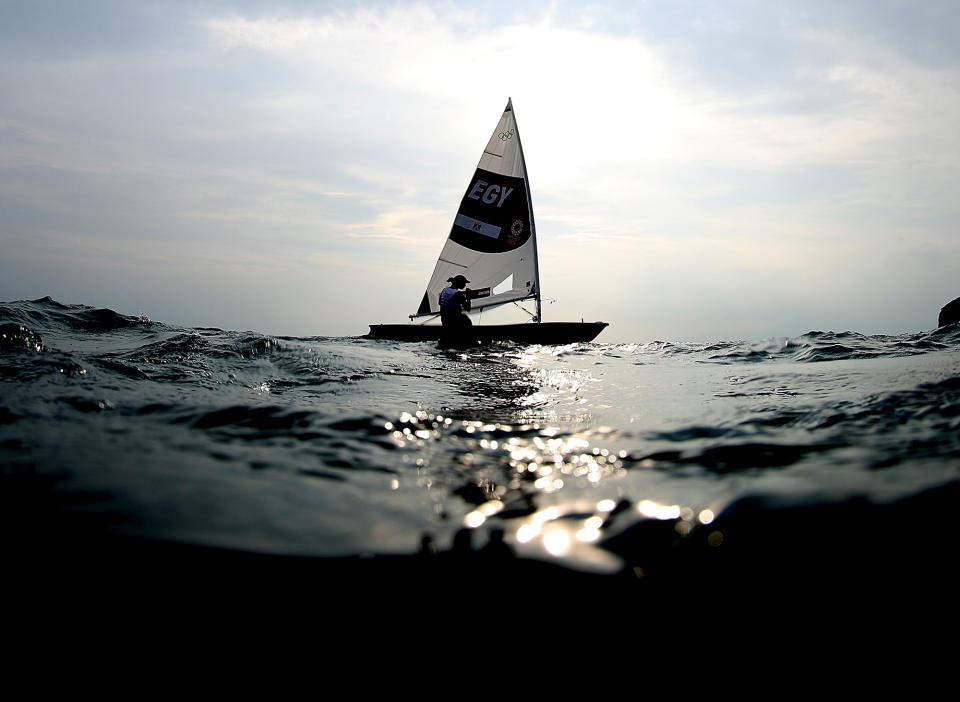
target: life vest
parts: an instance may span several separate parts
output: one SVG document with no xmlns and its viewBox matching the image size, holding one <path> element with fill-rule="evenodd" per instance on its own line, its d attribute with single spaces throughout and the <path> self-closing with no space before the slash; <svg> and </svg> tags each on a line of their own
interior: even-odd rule
<svg viewBox="0 0 960 702">
<path fill-rule="evenodd" d="M 439 295 L 439 303 L 441 312 L 447 312 L 459 310 L 459 305 L 456 299 L 456 295 L 461 292 L 460 290 L 452 287 L 447 287 L 442 290 Z"/>
</svg>

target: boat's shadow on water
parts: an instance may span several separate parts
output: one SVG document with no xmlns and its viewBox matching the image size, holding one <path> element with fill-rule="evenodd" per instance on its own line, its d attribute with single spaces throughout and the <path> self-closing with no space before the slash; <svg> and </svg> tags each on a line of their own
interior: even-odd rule
<svg viewBox="0 0 960 702">
<path fill-rule="evenodd" d="M 516 365 L 517 348 L 515 344 L 498 346 L 476 346 L 460 349 L 438 348 L 435 352 L 439 361 L 442 380 L 451 390 L 450 400 L 440 408 L 446 415 L 459 420 L 480 420 L 512 424 L 517 422 L 526 402 L 541 387 L 534 372 Z"/>
</svg>

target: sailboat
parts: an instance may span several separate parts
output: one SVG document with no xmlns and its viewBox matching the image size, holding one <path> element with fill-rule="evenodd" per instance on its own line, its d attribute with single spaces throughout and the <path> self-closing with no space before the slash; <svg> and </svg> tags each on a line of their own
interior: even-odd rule
<svg viewBox="0 0 960 702">
<path fill-rule="evenodd" d="M 529 182 L 512 102 L 509 98 L 506 107 L 482 154 L 481 159 L 462 199 L 453 224 L 416 313 L 410 315 L 410 324 L 370 324 L 370 337 L 404 341 L 430 341 L 444 339 L 444 326 L 428 323 L 439 318 L 439 294 L 456 275 L 463 275 L 470 283 L 471 313 L 509 304 L 533 303 L 536 310 L 530 322 L 509 324 L 476 324 L 469 328 L 469 336 L 478 342 L 513 341 L 525 343 L 556 344 L 592 341 L 608 324 L 604 322 L 543 322 L 536 235 Z"/>
</svg>

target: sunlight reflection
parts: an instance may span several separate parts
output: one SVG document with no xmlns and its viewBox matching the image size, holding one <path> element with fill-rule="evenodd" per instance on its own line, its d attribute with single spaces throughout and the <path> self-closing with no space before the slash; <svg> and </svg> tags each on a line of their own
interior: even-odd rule
<svg viewBox="0 0 960 702">
<path fill-rule="evenodd" d="M 566 563 L 578 563 L 577 567 L 607 572 L 623 566 L 622 560 L 602 546 L 607 529 L 612 527 L 611 534 L 615 534 L 635 523 L 637 519 L 650 518 L 670 522 L 681 539 L 692 534 L 699 524 L 707 524 L 715 518 L 713 510 L 661 502 L 650 498 L 631 504 L 624 499 L 604 498 L 593 502 L 581 502 L 549 507 L 528 515 L 521 524 L 509 519 L 515 526 L 511 529 L 515 546 L 521 549 L 518 553 L 562 558 Z M 707 538 L 707 543 L 715 547 L 723 544 L 724 538 L 720 531 L 712 531 Z M 475 515 L 471 518 L 482 524 L 481 518 Z"/>
<path fill-rule="evenodd" d="M 517 529 L 516 538 L 519 543 L 528 543 L 537 537 L 542 532 L 542 525 L 538 523 L 527 523 L 522 525 Z"/>
<path fill-rule="evenodd" d="M 570 536 L 567 531 L 561 528 L 555 528 L 545 533 L 543 537 L 544 546 L 551 555 L 558 556 L 565 555 L 569 549 L 571 544 Z"/>
<path fill-rule="evenodd" d="M 593 444 L 592 436 L 605 437 L 611 430 L 599 428 L 573 435 L 556 426 L 543 426 L 534 422 L 516 425 L 465 419 L 456 420 L 444 414 L 418 410 L 414 412 L 403 412 L 396 418 L 380 424 L 396 447 L 417 450 L 416 466 L 428 469 L 418 477 L 418 483 L 430 486 L 432 480 L 438 486 L 464 479 L 460 470 L 483 471 L 507 468 L 507 479 L 492 477 L 493 481 L 501 484 L 500 498 L 508 491 L 554 493 L 567 489 L 594 489 L 610 477 L 625 473 L 624 459 L 629 455 L 625 450 Z M 599 518 L 566 530 L 567 538 L 571 543 L 590 544 L 600 540 L 603 520 Z M 494 515 L 503 510 L 503 505 L 495 500 L 469 510 L 461 519 L 464 526 L 470 529 L 481 527 Z M 544 524 L 558 517 L 547 510 L 516 529 L 516 539 L 521 543 L 544 537 Z M 595 505 L 596 513 L 602 515 L 612 512 L 617 505 L 614 500 L 603 500 Z M 443 473 L 450 444 L 458 449 L 452 458 L 456 472 Z M 421 453 L 432 444 L 442 454 Z M 658 512 L 660 520 L 672 518 L 668 512 Z"/>
<path fill-rule="evenodd" d="M 681 511 L 679 505 L 664 505 L 648 500 L 643 500 L 638 504 L 637 509 L 642 515 L 652 518 L 663 520 L 678 519 L 681 515 Z"/>
<path fill-rule="evenodd" d="M 588 529 L 595 530 L 599 529 L 603 524 L 603 519 L 598 516 L 592 516 L 585 520 L 584 527 Z"/>
<path fill-rule="evenodd" d="M 586 519 L 582 528 L 576 532 L 576 538 L 580 541 L 586 543 L 592 543 L 598 541 L 601 535 L 601 528 L 605 522 L 603 518 L 595 515 Z"/>
<path fill-rule="evenodd" d="M 464 525 L 469 528 L 476 528 L 480 526 L 490 517 L 500 512 L 503 508 L 503 503 L 499 500 L 491 500 L 480 505 L 474 510 L 467 514 L 464 519 Z"/>
<path fill-rule="evenodd" d="M 585 527 L 576 532 L 576 536 L 579 541 L 586 543 L 592 543 L 598 541 L 601 535 L 600 529 Z"/>
</svg>

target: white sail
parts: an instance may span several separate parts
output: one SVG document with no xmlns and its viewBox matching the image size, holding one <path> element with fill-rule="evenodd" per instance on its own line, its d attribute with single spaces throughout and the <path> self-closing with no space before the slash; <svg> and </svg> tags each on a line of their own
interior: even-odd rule
<svg viewBox="0 0 960 702">
<path fill-rule="evenodd" d="M 530 298 L 537 301 L 536 321 L 540 321 L 540 294 L 535 229 L 528 180 L 512 102 L 508 100 L 507 106 L 487 144 L 462 200 L 448 238 L 443 248 L 416 315 L 412 317 L 439 313 L 438 295 L 452 277 L 463 274 L 470 282 L 468 287 L 480 296 L 472 300 L 472 310 L 478 310 Z"/>
</svg>

